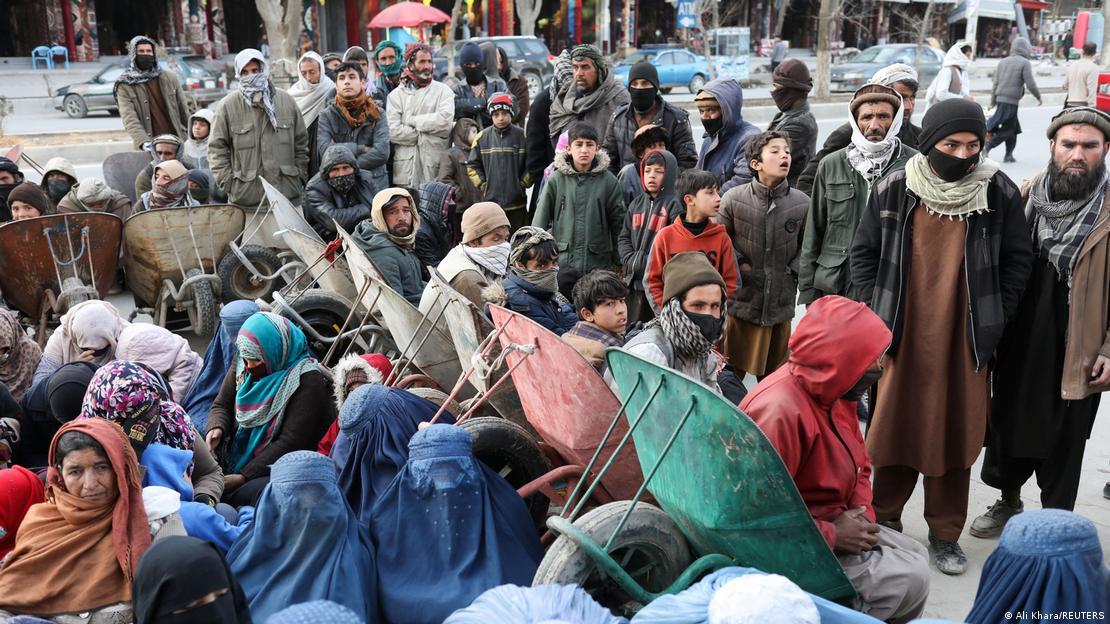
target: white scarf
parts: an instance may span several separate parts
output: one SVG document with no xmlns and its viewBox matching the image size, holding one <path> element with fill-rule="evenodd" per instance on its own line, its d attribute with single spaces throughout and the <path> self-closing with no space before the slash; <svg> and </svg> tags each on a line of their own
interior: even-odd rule
<svg viewBox="0 0 1110 624">
<path fill-rule="evenodd" d="M 319 115 L 330 103 L 328 96 L 335 88 L 334 82 L 326 75 L 322 58 L 315 52 L 309 51 L 300 58 L 297 65 L 298 71 L 301 64 L 308 60 L 315 62 L 319 65 L 319 82 L 315 84 L 309 82 L 302 76 L 287 91 L 294 99 L 304 119 L 306 127 L 315 122 Z"/>
<path fill-rule="evenodd" d="M 479 267 L 488 279 L 503 279 L 507 273 L 511 246 L 507 241 L 494 246 L 482 248 L 471 247 L 464 244 L 460 246 L 465 256 Z"/>
<path fill-rule="evenodd" d="M 850 115 L 850 123 L 852 130 L 851 142 L 846 153 L 849 163 L 866 181 L 869 186 L 880 177 L 885 167 L 899 147 L 900 142 L 899 135 L 903 119 L 903 105 L 900 101 L 898 108 L 895 112 L 893 121 L 884 138 L 876 142 L 869 141 L 859 128 L 854 114 Z"/>
</svg>

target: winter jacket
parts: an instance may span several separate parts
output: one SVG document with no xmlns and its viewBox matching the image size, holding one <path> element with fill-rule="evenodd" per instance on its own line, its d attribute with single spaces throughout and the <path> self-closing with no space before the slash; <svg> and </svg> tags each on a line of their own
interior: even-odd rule
<svg viewBox="0 0 1110 624">
<path fill-rule="evenodd" d="M 1085 57 L 1074 62 L 1068 67 L 1063 84 L 1063 89 L 1067 94 L 1065 102 L 1075 105 L 1096 106 L 1098 77 L 1100 70 L 1097 64 L 1093 61 Z"/>
<path fill-rule="evenodd" d="M 988 186 L 989 213 L 968 215 L 964 258 L 971 347 L 978 371 L 987 365 L 1009 320 L 1015 314 L 1032 268 L 1033 257 L 1030 230 L 1025 217 L 1018 189 L 1004 173 L 999 170 L 991 179 Z M 906 187 L 906 173 L 904 169 L 892 173 L 876 184 L 868 201 L 851 248 L 851 271 L 858 300 L 868 303 L 893 332 L 892 350 L 900 340 L 904 303 L 902 291 L 910 265 L 913 211 L 919 207 L 919 198 Z"/>
<path fill-rule="evenodd" d="M 383 276 L 391 288 L 415 306 L 419 303 L 425 284 L 422 265 L 413 248 L 401 247 L 386 235 L 375 228 L 371 220 L 367 219 L 360 223 L 353 234 L 354 241 L 366 254 Z"/>
<path fill-rule="evenodd" d="M 809 207 L 809 198 L 784 182 L 771 189 L 756 180 L 748 184 L 731 189 L 722 199 L 720 211 L 715 220 L 723 225 L 739 257 L 739 263 L 750 265 L 750 270 L 741 273 L 741 285 L 735 292 L 728 306 L 729 315 L 760 326 L 773 326 L 793 318 L 796 304 L 798 265 L 806 214 Z"/>
<path fill-rule="evenodd" d="M 538 288 L 515 274 L 510 274 L 501 283 L 504 293 L 504 303 L 506 307 L 527 317 L 560 337 L 578 322 L 577 314 L 570 305 L 560 303 L 553 292 Z M 498 303 L 496 295 L 491 295 L 488 288 L 484 297 L 491 302 Z"/>
<path fill-rule="evenodd" d="M 307 129 L 294 99 L 284 91 L 271 86 L 273 103 L 276 116 L 276 126 L 272 126 L 264 108 L 250 106 L 238 91 L 229 93 L 219 104 L 211 133 L 208 153 L 209 163 L 218 187 L 227 193 L 231 203 L 246 207 L 256 207 L 265 196 L 260 178 L 264 178 L 294 204 L 299 204 L 307 174 L 309 151 Z"/>
<path fill-rule="evenodd" d="M 681 171 L 693 168 L 697 162 L 697 153 L 692 135 L 688 113 L 664 101 L 658 94 L 655 101 L 656 113 L 649 123 L 666 129 L 668 138 L 668 148 L 675 156 Z M 628 164 L 638 165 L 631 146 L 634 135 L 640 127 L 635 118 L 635 113 L 630 104 L 624 104 L 616 108 L 605 132 L 604 147 L 610 158 L 610 169 L 615 176 Z"/>
<path fill-rule="evenodd" d="M 642 182 L 641 174 L 638 163 L 629 163 L 622 168 L 617 176 L 618 184 L 621 191 L 622 198 L 626 206 L 630 206 L 639 197 L 644 193 Z"/>
<path fill-rule="evenodd" d="M 424 266 L 435 266 L 445 257 L 449 250 L 460 242 L 462 237 L 459 225 L 461 217 L 454 203 L 454 189 L 449 185 L 435 181 L 429 181 L 422 184 L 418 190 L 420 222 L 414 247 L 417 256 Z"/>
<path fill-rule="evenodd" d="M 891 339 L 890 331 L 864 305 L 841 298 L 829 298 L 816 301 L 789 341 L 790 355 L 787 363 L 761 381 L 740 403 L 740 407 L 760 428 L 781 457 L 822 535 L 831 549 L 836 543 L 835 520 L 847 510 L 865 507 L 868 521 L 876 521 L 872 506 L 871 465 L 857 417 L 857 402 L 841 398 L 885 350 Z M 831 324 L 829 315 L 852 321 Z"/>
<path fill-rule="evenodd" d="M 642 188 L 642 163 L 640 173 L 641 193 L 628 207 L 618 239 L 617 246 L 624 272 L 622 277 L 631 290 L 644 291 L 643 279 L 651 256 L 652 245 L 658 232 L 684 214 L 684 206 L 677 195 L 675 184 L 677 179 L 678 164 L 673 154 L 663 150 L 662 154 L 666 162 L 664 184 L 654 198 Z"/>
<path fill-rule="evenodd" d="M 712 172 L 718 180 L 722 194 L 735 186 L 747 183 L 753 178 L 746 157 L 746 147 L 751 138 L 760 133 L 759 128 L 743 119 L 741 113 L 743 98 L 741 85 L 735 80 L 724 78 L 714 80 L 706 84 L 702 90 L 713 95 L 721 107 L 723 127 L 714 135 L 705 135 L 695 167 Z"/>
<path fill-rule="evenodd" d="M 467 166 L 468 176 L 475 187 L 482 191 L 482 200 L 496 202 L 507 212 L 511 210 L 523 210 L 526 206 L 525 188 L 530 185 L 530 177 L 525 170 L 525 141 L 524 130 L 512 124 L 503 129 L 490 126 L 480 132 L 471 151 Z"/>
<path fill-rule="evenodd" d="M 623 224 L 625 209 L 616 178 L 608 170 L 608 157 L 603 151 L 599 151 L 589 172 L 580 173 L 575 170 L 569 152 L 559 152 L 555 158 L 555 171 L 544 185 L 532 225 L 550 230 L 555 239 L 560 256 L 559 263 L 561 267 L 574 267 L 584 274 L 595 268 L 612 268 L 620 264 L 617 248 L 617 237 Z"/>
<path fill-rule="evenodd" d="M 316 232 L 326 241 L 334 239 L 337 234 L 333 221 L 338 223 L 346 232 L 353 232 L 362 221 L 369 218 L 373 199 L 377 192 L 384 189 L 369 170 L 359 169 L 356 161 L 344 145 L 333 145 L 323 152 L 320 171 L 310 179 L 306 186 L 303 210 L 305 216 Z M 348 193 L 342 195 L 328 184 L 328 171 L 341 162 L 354 167 L 356 184 Z"/>
<path fill-rule="evenodd" d="M 720 395 L 721 391 L 716 378 L 723 365 L 720 354 L 712 350 L 702 359 L 695 361 L 684 361 L 676 357 L 672 346 L 658 325 L 652 325 L 629 340 L 624 346 L 624 350 L 664 367 L 683 374 L 701 383 Z M 604 378 L 616 394 L 618 389 L 608 370 Z"/>
<path fill-rule="evenodd" d="M 466 117 L 473 119 L 478 122 L 481 128 L 486 128 L 492 126 L 492 120 L 487 108 L 488 100 L 494 93 L 508 92 L 508 85 L 491 70 L 485 75 L 486 89 L 484 97 L 475 96 L 471 87 L 464 77 L 456 78 L 452 87 L 454 96 L 455 119 Z"/>
<path fill-rule="evenodd" d="M 203 367 L 203 361 L 200 355 L 194 352 L 186 339 L 160 326 L 147 323 L 134 323 L 124 327 L 118 335 L 114 358 L 141 363 L 160 375 L 169 387 L 171 400 L 178 403 L 183 403 L 193 387 Z"/>
<path fill-rule="evenodd" d="M 990 105 L 991 109 L 999 103 L 1018 105 L 1027 88 L 1037 100 L 1041 100 L 1041 95 L 1035 81 L 1032 66 L 1029 59 L 1033 56 L 1029 41 L 1022 37 L 1018 37 L 1012 42 L 1009 55 L 999 63 L 993 75 L 993 84 Z"/>
<path fill-rule="evenodd" d="M 111 190 L 111 196 L 100 211 L 113 214 L 125 221 L 132 213 L 132 202 L 127 196 L 115 190 Z M 91 212 L 77 197 L 78 185 L 74 185 L 68 193 L 58 203 L 57 210 L 58 214 Z"/>
<path fill-rule="evenodd" d="M 818 128 L 816 120 L 810 109 L 808 102 L 804 102 L 799 106 L 784 112 L 777 113 L 770 123 L 768 130 L 782 132 L 789 136 L 791 164 L 787 180 L 792 187 L 801 175 L 809 161 L 816 152 L 816 143 Z"/>
<path fill-rule="evenodd" d="M 811 195 L 814 181 L 819 163 L 826 157 L 837 151 L 847 147 L 851 142 L 852 128 L 850 123 L 845 123 L 831 133 L 826 139 L 820 151 L 810 158 L 795 187 L 804 193 Z M 899 139 L 903 145 L 910 148 L 917 149 L 921 127 L 903 121 L 899 135 Z"/>
<path fill-rule="evenodd" d="M 514 98 L 516 112 L 512 120 L 512 124 L 523 128 L 530 108 L 530 94 L 527 80 L 513 67 L 504 50 L 497 46 L 491 40 L 480 44 L 486 66 L 492 73 L 499 65 L 499 59 L 505 63 L 506 69 L 496 73 L 505 83 L 508 91 Z"/>
<path fill-rule="evenodd" d="M 576 86 L 566 87 L 553 101 L 549 112 L 548 135 L 552 141 L 557 141 L 559 134 L 567 130 L 574 121 L 583 121 L 592 126 L 600 137 L 605 137 L 607 127 L 616 109 L 630 103 L 630 96 L 627 90 L 616 81 L 610 73 L 599 85 L 596 90 L 588 94 L 580 94 Z"/>
<path fill-rule="evenodd" d="M 471 180 L 469 176 L 467 164 L 473 146 L 466 139 L 470 127 L 477 129 L 477 122 L 469 118 L 462 118 L 455 122 L 452 138 L 453 142 L 452 146 L 441 155 L 436 180 L 451 185 L 455 188 L 455 199 L 458 212 L 463 212 L 473 204 L 481 200 L 481 193 Z"/>
<path fill-rule="evenodd" d="M 145 83 L 131 85 L 120 81 L 115 87 L 115 98 L 124 128 L 133 141 L 133 145 L 136 150 L 142 150 L 142 145 L 153 138 L 153 124 L 150 111 L 149 92 Z M 162 70 L 157 78 L 169 117 L 174 126 L 176 135 L 183 140 L 189 138 L 189 107 L 178 76 L 171 71 Z"/>
<path fill-rule="evenodd" d="M 553 162 L 555 154 L 555 143 L 549 135 L 550 109 L 552 101 L 549 90 L 544 88 L 532 103 L 526 126 L 526 168 L 534 181 L 539 181 L 545 168 Z"/>
<path fill-rule="evenodd" d="M 413 188 L 436 177 L 440 156 L 449 147 L 454 115 L 454 96 L 450 89 L 441 82 L 433 81 L 426 87 L 417 89 L 403 82 L 388 95 L 386 113 L 393 152 L 393 185 Z"/>
<path fill-rule="evenodd" d="M 664 266 L 674 256 L 682 252 L 697 251 L 705 253 L 709 261 L 721 275 L 726 285 L 726 294 L 731 298 L 738 286 L 738 268 L 732 242 L 723 226 L 712 221 L 708 222 L 701 234 L 695 235 L 687 229 L 682 219 L 678 218 L 670 225 L 660 230 L 656 236 L 651 248 L 651 254 L 644 280 L 646 289 L 651 295 L 649 302 L 656 314 L 663 304 L 662 298 L 664 287 L 662 275 Z"/>
<path fill-rule="evenodd" d="M 374 182 L 374 189 L 379 190 L 389 187 L 387 167 L 390 154 L 390 132 L 387 120 L 383 117 L 376 120 L 369 116 L 359 127 L 352 128 L 333 102 L 319 114 L 317 121 L 317 143 L 316 147 L 321 158 L 321 169 L 323 169 L 323 156 L 332 145 L 343 144 L 356 156 L 356 167 L 370 172 Z"/>
<path fill-rule="evenodd" d="M 848 164 L 846 147 L 823 159 L 818 169 L 815 185 L 810 197 L 810 206 L 806 219 L 798 272 L 799 304 L 808 305 L 820 297 L 831 294 L 851 296 L 852 277 L 848 261 L 854 235 L 868 201 L 870 190 L 864 178 Z M 888 175 L 893 171 L 904 169 L 905 163 L 916 151 L 901 144 L 898 154 L 892 155 L 882 175 Z"/>
</svg>

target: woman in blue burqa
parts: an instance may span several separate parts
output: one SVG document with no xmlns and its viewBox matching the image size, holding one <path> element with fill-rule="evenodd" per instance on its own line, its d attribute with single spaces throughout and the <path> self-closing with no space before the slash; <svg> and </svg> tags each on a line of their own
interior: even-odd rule
<svg viewBox="0 0 1110 624">
<path fill-rule="evenodd" d="M 254 301 L 238 300 L 226 304 L 221 308 L 219 325 L 204 355 L 204 365 L 189 394 L 181 404 L 199 431 L 205 432 L 209 412 L 229 369 L 233 368 L 238 357 L 236 341 L 239 330 L 247 319 L 260 309 Z"/>
</svg>

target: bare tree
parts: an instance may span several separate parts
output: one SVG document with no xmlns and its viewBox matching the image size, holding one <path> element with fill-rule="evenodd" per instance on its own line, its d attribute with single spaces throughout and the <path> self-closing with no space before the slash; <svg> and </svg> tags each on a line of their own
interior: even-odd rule
<svg viewBox="0 0 1110 624">
<path fill-rule="evenodd" d="M 535 30 L 535 24 L 540 14 L 542 8 L 543 0 L 515 0 L 516 13 L 520 23 L 521 36 L 534 36 Z"/>
<path fill-rule="evenodd" d="M 815 99 L 827 99 L 830 94 L 831 66 L 831 43 L 835 33 L 836 23 L 831 17 L 839 12 L 840 0 L 820 0 L 818 23 L 817 63 L 815 80 L 816 88 Z"/>
<path fill-rule="evenodd" d="M 461 23 L 464 16 L 463 4 L 463 0 L 455 0 L 451 15 L 451 20 L 446 27 L 446 35 L 444 49 L 448 60 L 447 75 L 449 77 L 454 75 L 455 67 L 454 55 L 455 27 L 456 23 Z"/>
<path fill-rule="evenodd" d="M 264 25 L 270 50 L 271 75 L 279 85 L 286 86 L 291 84 L 296 73 L 295 66 L 301 31 L 301 0 L 255 0 L 256 7 Z"/>
<path fill-rule="evenodd" d="M 1110 50 L 1110 1 L 1104 0 L 1102 3 L 1102 14 L 1105 19 L 1103 23 L 1109 25 L 1103 28 L 1101 47 L 1101 65 L 1106 66 L 1110 61 L 1110 53 L 1107 52 Z"/>
</svg>

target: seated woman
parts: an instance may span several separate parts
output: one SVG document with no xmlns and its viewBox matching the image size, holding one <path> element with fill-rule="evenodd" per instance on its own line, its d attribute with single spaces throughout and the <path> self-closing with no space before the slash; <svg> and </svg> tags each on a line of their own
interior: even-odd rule
<svg viewBox="0 0 1110 624">
<path fill-rule="evenodd" d="M 20 466 L 0 470 L 0 569 L 4 560 L 14 547 L 20 527 L 31 506 L 46 501 L 42 482 L 37 475 Z"/>
<path fill-rule="evenodd" d="M 219 466 L 182 408 L 168 399 L 168 394 L 161 379 L 139 363 L 117 360 L 102 366 L 94 375 L 84 396 L 80 419 L 103 418 L 123 427 L 136 453 L 145 465 L 147 446 L 156 443 L 190 452 L 193 459 L 193 480 L 196 485 L 192 500 L 214 506 L 220 500 L 224 487 L 223 475 Z"/>
<path fill-rule="evenodd" d="M 377 353 L 367 354 L 350 353 L 339 360 L 332 368 L 331 375 L 337 413 L 340 413 L 346 398 L 357 388 L 368 383 L 382 384 L 392 373 L 394 367 L 386 356 Z M 329 427 L 328 431 L 318 444 L 317 451 L 325 455 L 330 455 L 339 433 L 339 419 L 337 418 Z"/>
<path fill-rule="evenodd" d="M 440 624 L 455 610 L 469 605 L 482 592 L 503 584 L 530 585 L 544 552 L 526 504 L 502 477 L 474 458 L 470 434 L 459 426 L 436 424 L 425 427 L 411 438 L 407 464 L 379 497 L 370 519 L 370 529 L 377 551 L 376 559 L 382 620 L 392 622 Z"/>
<path fill-rule="evenodd" d="M 363 619 L 346 607 L 328 600 L 316 600 L 309 602 L 297 604 L 286 608 L 270 617 L 265 624 L 364 624 Z"/>
<path fill-rule="evenodd" d="M 36 342 L 29 337 L 19 322 L 17 313 L 0 307 L 0 382 L 6 385 L 16 401 L 20 401 L 23 395 L 31 386 L 34 372 L 42 355 L 41 350 Z"/>
<path fill-rule="evenodd" d="M 60 320 L 60 325 L 49 338 L 33 377 L 34 383 L 38 383 L 66 363 L 81 360 L 101 365 L 115 359 L 114 354 L 120 333 L 129 323 L 121 317 L 117 309 L 110 303 L 98 300 L 91 300 L 74 305 Z"/>
<path fill-rule="evenodd" d="M 47 458 L 51 441 L 61 425 L 75 419 L 80 413 L 84 395 L 95 372 L 99 367 L 95 363 L 79 360 L 63 365 L 45 378 L 35 383 L 23 396 L 19 403 L 20 411 L 20 439 L 13 456 L 13 463 L 35 468 L 47 466 Z"/>
<path fill-rule="evenodd" d="M 297 450 L 314 450 L 335 417 L 328 377 L 321 371 L 309 351 L 306 338 L 302 331 L 285 318 L 271 313 L 259 312 L 248 318 L 239 331 L 237 342 L 240 359 L 235 368 L 228 371 L 210 412 L 206 441 L 213 453 L 220 458 L 225 474 L 225 502 L 237 507 L 252 504 L 265 485 L 270 466 L 284 454 Z"/>
<path fill-rule="evenodd" d="M 376 601 L 377 587 L 370 539 L 337 488 L 335 465 L 327 457 L 311 451 L 298 451 L 287 454 L 274 463 L 270 481 L 261 494 L 253 520 L 228 552 L 227 559 L 232 572 L 242 585 L 249 600 L 251 615 L 255 622 L 265 622 L 272 615 L 290 605 L 320 599 L 332 600 L 352 610 L 367 622 L 379 621 Z"/>
<path fill-rule="evenodd" d="M 200 205 L 188 191 L 188 170 L 179 160 L 169 160 L 158 163 L 154 168 L 152 190 L 143 192 L 135 208 L 135 213 L 153 209 L 169 208 Z"/>
<path fill-rule="evenodd" d="M 150 624 L 200 622 L 224 624 L 250 624 L 251 618 L 245 594 L 231 572 L 221 553 L 213 544 L 194 537 L 173 536 L 153 544 L 140 561 L 132 587 L 132 603 L 136 624 Z"/>
<path fill-rule="evenodd" d="M 408 459 L 409 441 L 416 432 L 420 423 L 428 421 L 436 414 L 439 408 L 436 404 L 402 389 L 371 383 L 354 389 L 343 404 L 339 416 L 340 433 L 333 446 L 331 456 L 338 471 L 339 487 L 361 521 L 367 525 L 379 495 L 394 478 Z M 438 422 L 454 423 L 454 418 L 445 412 Z"/>
<path fill-rule="evenodd" d="M 483 298 L 488 302 L 504 306 L 527 317 L 560 336 L 575 325 L 578 319 L 573 307 L 558 294 L 558 251 L 553 237 L 541 228 L 526 226 L 512 234 L 509 275 L 498 285 L 492 285 L 483 292 Z"/>
<path fill-rule="evenodd" d="M 614 615 L 607 609 L 599 604 L 583 589 L 576 585 L 561 585 L 551 584 L 532 587 L 507 584 L 484 591 L 468 606 L 456 611 L 447 618 L 443 624 L 486 624 L 490 622 L 573 622 L 581 624 L 627 624 L 628 620 Z"/>
<path fill-rule="evenodd" d="M 144 363 L 158 373 L 170 386 L 171 400 L 181 403 L 191 390 L 204 364 L 200 356 L 192 350 L 187 340 L 162 327 L 148 323 L 135 323 L 123 329 L 118 338 L 115 359 Z"/>
<path fill-rule="evenodd" d="M 131 622 L 131 585 L 138 562 L 151 543 L 139 481 L 139 467 L 133 450 L 120 426 L 101 419 L 76 420 L 62 426 L 51 445 L 46 502 L 32 507 L 20 527 L 14 548 L 0 573 L 0 615 L 29 614 L 58 621 L 75 614 L 92 615 L 82 620 L 91 624 Z"/>
<path fill-rule="evenodd" d="M 241 326 L 250 316 L 259 311 L 258 305 L 252 301 L 237 300 L 226 304 L 221 308 L 219 324 L 214 337 L 210 342 L 204 356 L 202 369 L 191 390 L 181 403 L 198 430 L 205 432 L 210 409 L 228 372 L 234 365 L 238 358 L 236 339 Z"/>
</svg>

